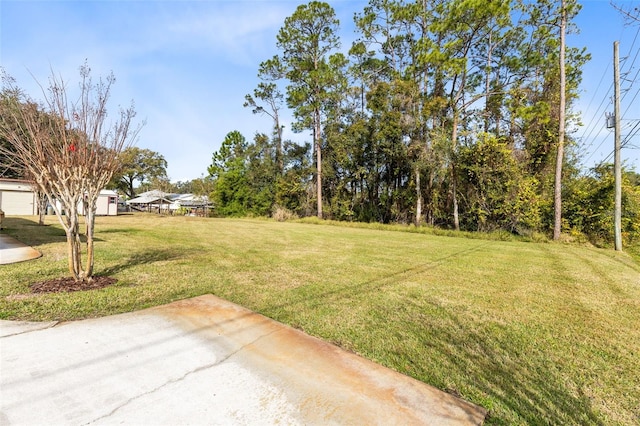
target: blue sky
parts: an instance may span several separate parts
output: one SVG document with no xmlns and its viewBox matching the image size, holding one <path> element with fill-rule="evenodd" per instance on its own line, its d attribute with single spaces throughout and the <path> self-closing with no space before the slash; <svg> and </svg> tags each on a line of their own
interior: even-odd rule
<svg viewBox="0 0 640 426">
<path fill-rule="evenodd" d="M 136 145 L 161 153 L 168 160 L 168 173 L 172 181 L 193 179 L 205 174 L 212 155 L 229 131 L 240 130 L 249 141 L 256 132 L 270 133 L 271 122 L 268 117 L 254 116 L 249 109 L 242 106 L 245 94 L 252 92 L 258 82 L 256 74 L 260 62 L 276 54 L 276 35 L 285 20 L 302 1 L 296 0 L 207 0 L 193 1 L 141 0 L 133 1 L 121 0 L 85 1 L 63 0 L 34 1 L 1 0 L 0 5 L 0 63 L 33 98 L 42 98 L 34 78 L 45 84 L 52 69 L 72 86 L 78 81 L 78 67 L 87 59 L 95 78 L 113 71 L 117 80 L 112 92 L 111 110 L 134 101 L 139 120 L 147 120 Z M 640 95 L 634 98 L 640 88 L 640 58 L 632 62 L 640 47 L 639 27 L 625 27 L 621 17 L 609 4 L 609 0 L 585 0 L 577 22 L 582 33 L 569 37 L 572 46 L 586 46 L 594 59 L 584 68 L 584 82 L 578 107 L 583 113 L 584 127 L 577 130 L 576 135 L 582 137 L 588 166 L 604 160 L 612 150 L 613 136 L 604 126 L 604 111 L 613 111 L 608 92 L 613 77 L 612 62 L 613 42 L 619 39 L 621 56 L 630 56 L 623 68 L 636 83 L 625 83 L 629 90 L 623 101 L 623 124 L 629 132 L 634 122 L 627 119 L 640 119 Z M 340 0 L 328 2 L 334 7 L 343 27 L 342 42 L 346 50 L 354 38 L 352 16 L 366 5 L 366 1 Z M 640 171 L 640 149 L 632 149 L 631 145 L 640 146 L 640 132 L 623 150 L 623 159 Z M 307 135 L 297 135 L 287 132 L 285 136 L 299 141 L 310 139 Z M 624 4 L 640 4 L 638 0 Z"/>
<path fill-rule="evenodd" d="M 607 129 L 605 125 L 605 113 L 613 113 L 613 42 L 619 40 L 620 70 L 624 75 L 621 84 L 622 95 L 621 108 L 622 141 L 627 141 L 620 154 L 625 164 L 640 173 L 640 132 L 635 133 L 640 127 L 640 22 L 632 26 L 626 25 L 619 12 L 611 6 L 609 0 L 585 0 L 581 1 L 583 7 L 576 20 L 581 33 L 568 36 L 568 44 L 577 47 L 586 47 L 593 59 L 583 68 L 583 80 L 580 97 L 575 110 L 581 112 L 583 126 L 577 129 L 573 135 L 579 140 L 584 154 L 582 158 L 586 167 L 590 167 L 603 161 L 613 162 L 613 150 L 614 140 L 613 129 Z M 640 6 L 640 0 L 615 2 L 625 8 Z"/>
</svg>

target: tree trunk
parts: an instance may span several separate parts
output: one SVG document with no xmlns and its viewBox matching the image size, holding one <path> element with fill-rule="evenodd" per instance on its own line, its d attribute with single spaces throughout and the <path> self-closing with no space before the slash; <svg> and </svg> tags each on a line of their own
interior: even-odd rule
<svg viewBox="0 0 640 426">
<path fill-rule="evenodd" d="M 83 270 L 82 263 L 82 242 L 80 236 L 79 229 L 74 238 L 74 276 L 78 281 L 85 280 L 86 276 Z"/>
<path fill-rule="evenodd" d="M 455 175 L 455 167 L 452 167 L 452 175 L 454 176 L 452 179 L 453 204 L 453 211 L 454 229 L 457 231 L 461 230 L 460 229 L 459 220 L 459 216 L 457 194 L 456 182 Z"/>
<path fill-rule="evenodd" d="M 135 179 L 131 177 L 132 178 L 126 178 L 127 182 L 127 195 L 131 198 L 135 198 L 134 181 Z"/>
<path fill-rule="evenodd" d="M 566 11 L 565 1 L 563 0 L 561 4 L 560 45 L 560 94 L 559 117 L 559 131 L 555 173 L 554 196 L 554 226 L 553 239 L 557 240 L 561 237 L 562 214 L 562 175 L 564 151 L 565 123 L 565 117 L 566 99 L 565 92 L 566 86 L 565 63 L 565 45 Z"/>
<path fill-rule="evenodd" d="M 433 227 L 435 223 L 435 218 L 433 192 L 434 173 L 433 170 L 430 170 L 427 190 L 426 194 L 430 194 L 428 206 L 427 211 L 427 223 Z"/>
<path fill-rule="evenodd" d="M 47 203 L 47 195 L 41 192 L 36 192 L 37 200 L 37 204 L 39 219 L 39 225 L 41 226 L 45 224 L 45 218 Z"/>
<path fill-rule="evenodd" d="M 458 114 L 454 109 L 453 118 L 452 141 L 451 164 L 451 175 L 452 189 L 453 211 L 454 230 L 458 231 L 460 230 L 459 221 L 459 216 L 457 194 L 456 181 L 455 158 L 455 153 L 457 145 L 457 136 Z"/>
<path fill-rule="evenodd" d="M 316 109 L 314 112 L 314 137 L 316 149 L 317 171 L 317 217 L 322 220 L 323 217 L 322 192 L 322 152 L 321 148 L 320 127 L 320 112 Z"/>
<path fill-rule="evenodd" d="M 275 122 L 277 138 L 276 145 L 276 153 L 277 175 L 282 176 L 284 172 L 283 144 L 283 130 L 280 124 L 278 115 L 275 109 Z"/>
<path fill-rule="evenodd" d="M 492 42 L 491 37 L 493 33 L 489 32 L 488 44 L 487 61 L 485 73 L 485 107 L 484 128 L 484 132 L 487 133 L 489 132 L 490 100 L 490 74 L 491 66 Z"/>
<path fill-rule="evenodd" d="M 77 224 L 73 224 L 67 232 L 67 236 L 69 256 L 69 271 L 73 278 L 77 281 L 82 280 L 81 257 L 81 242 L 78 228 Z"/>
<path fill-rule="evenodd" d="M 85 211 L 86 239 L 87 252 L 86 259 L 86 266 L 85 273 L 86 279 L 91 280 L 93 275 L 94 261 L 94 240 L 95 210 L 96 212 L 95 198 L 93 201 L 93 205 L 87 206 Z"/>
<path fill-rule="evenodd" d="M 57 212 L 59 220 L 65 231 L 67 240 L 68 256 L 68 264 L 69 272 L 74 279 L 78 281 L 86 279 L 86 275 L 82 267 L 82 244 L 80 236 L 79 223 L 78 200 L 73 197 L 67 199 L 61 198 L 62 211 Z"/>
<path fill-rule="evenodd" d="M 416 167 L 415 175 L 416 191 L 417 195 L 416 208 L 416 216 L 415 221 L 416 227 L 420 225 L 422 221 L 422 208 L 423 200 L 421 188 L 421 180 L 419 167 Z"/>
<path fill-rule="evenodd" d="M 75 239 L 72 230 L 68 229 L 66 232 L 67 246 L 68 256 L 68 266 L 69 272 L 77 281 L 76 266 L 76 251 L 74 246 L 75 244 Z"/>
</svg>

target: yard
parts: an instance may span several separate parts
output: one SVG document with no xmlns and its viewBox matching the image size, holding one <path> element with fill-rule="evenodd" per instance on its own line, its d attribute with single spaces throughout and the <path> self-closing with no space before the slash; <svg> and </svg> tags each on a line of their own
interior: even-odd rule
<svg viewBox="0 0 640 426">
<path fill-rule="evenodd" d="M 635 424 L 640 423 L 640 261 L 624 253 L 567 244 L 496 241 L 393 231 L 381 229 L 253 220 L 230 220 L 136 214 L 96 219 L 96 272 L 118 278 L 116 285 L 87 292 L 32 294 L 28 284 L 67 275 L 65 236 L 54 217 L 47 217 L 48 226 L 40 227 L 29 217 L 4 219 L 5 232 L 43 251 L 42 259 L 0 267 L 0 319 L 45 320 L 72 320 L 135 310 L 209 292 L 302 330 L 489 409 L 488 424 Z"/>
</svg>

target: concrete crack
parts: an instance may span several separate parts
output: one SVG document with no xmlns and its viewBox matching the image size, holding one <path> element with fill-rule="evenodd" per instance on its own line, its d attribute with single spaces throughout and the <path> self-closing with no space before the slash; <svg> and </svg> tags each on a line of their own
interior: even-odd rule
<svg viewBox="0 0 640 426">
<path fill-rule="evenodd" d="M 148 395 L 152 394 L 169 385 L 182 381 L 191 375 L 223 364 L 246 347 L 253 344 L 270 335 L 277 332 L 279 330 L 275 330 L 263 335 L 262 335 L 252 341 L 245 344 L 213 363 L 201 366 L 185 373 L 181 376 L 170 380 L 155 388 L 141 394 L 135 396 L 129 399 L 122 404 L 116 407 L 108 413 L 86 423 L 83 425 L 89 425 L 111 416 L 124 407 L 136 400 Z"/>
<path fill-rule="evenodd" d="M 5 334 L 5 332 L 0 333 L 0 339 L 19 335 L 47 329 L 52 328 L 56 326 L 60 323 L 59 321 L 24 323 L 18 321 L 14 323 L 17 328 L 16 332 L 9 332 Z M 10 320 L 5 322 L 11 326 L 14 325 Z"/>
</svg>

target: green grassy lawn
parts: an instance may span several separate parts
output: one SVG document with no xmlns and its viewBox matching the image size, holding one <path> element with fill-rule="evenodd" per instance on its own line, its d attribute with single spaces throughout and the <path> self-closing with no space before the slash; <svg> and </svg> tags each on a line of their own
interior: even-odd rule
<svg viewBox="0 0 640 426">
<path fill-rule="evenodd" d="M 319 337 L 420 380 L 456 394 L 490 410 L 487 424 L 639 424 L 640 420 L 640 265 L 637 257 L 605 250 L 566 244 L 482 240 L 373 229 L 258 220 L 231 220 L 140 215 L 97 218 L 96 273 L 118 277 L 117 285 L 98 290 L 61 294 L 30 294 L 29 283 L 67 275 L 65 237 L 54 216 L 47 218 L 49 226 L 39 228 L 31 218 L 6 218 L 6 232 L 40 250 L 44 256 L 37 260 L 0 267 L 0 319 L 70 320 L 131 311 L 209 292 Z"/>
</svg>

